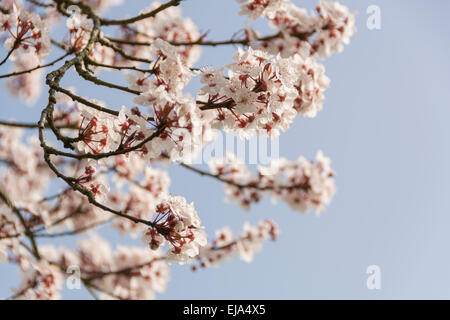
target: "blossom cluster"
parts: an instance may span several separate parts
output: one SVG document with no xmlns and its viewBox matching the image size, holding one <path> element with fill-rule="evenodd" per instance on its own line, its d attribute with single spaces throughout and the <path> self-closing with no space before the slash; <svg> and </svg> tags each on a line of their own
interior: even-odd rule
<svg viewBox="0 0 450 320">
<path fill-rule="evenodd" d="M 77 109 L 80 111 L 81 121 L 79 126 L 77 142 L 73 142 L 80 153 L 96 153 L 113 151 L 119 146 L 121 137 L 117 128 L 122 124 L 116 117 L 86 106 L 82 104 L 77 104 Z M 103 103 L 95 100 L 90 100 L 100 106 L 105 106 Z M 124 106 L 121 111 L 121 114 L 128 112 Z M 124 114 L 120 119 L 126 121 L 126 117 Z M 125 135 L 128 132 L 124 132 Z"/>
<path fill-rule="evenodd" d="M 141 20 L 134 23 L 134 30 L 126 29 L 122 31 L 121 39 L 136 43 L 153 41 L 157 39 L 161 39 L 171 43 L 175 43 L 179 44 L 195 42 L 201 38 L 200 34 L 192 20 L 189 18 L 182 18 L 181 9 L 178 7 L 171 7 L 148 19 Z M 199 58 L 201 54 L 201 48 L 198 46 L 193 46 L 177 45 L 176 50 L 185 64 L 189 66 L 193 65 Z M 122 47 L 129 50 L 131 55 L 142 58 L 147 58 L 152 56 L 151 50 L 144 46 L 123 45 Z M 141 11 L 141 13 L 146 13 L 156 9 L 162 5 L 156 1 L 147 8 Z"/>
<path fill-rule="evenodd" d="M 165 291 L 166 285 L 169 279 L 169 270 L 167 265 L 162 259 L 161 251 L 150 251 L 146 248 L 136 247 L 118 246 L 114 251 L 110 246 L 109 242 L 97 235 L 93 235 L 78 242 L 78 248 L 75 250 L 64 248 L 56 248 L 50 245 L 42 247 L 42 254 L 48 260 L 70 271 L 70 267 L 81 267 L 78 274 L 85 279 L 91 286 L 103 288 L 101 299 L 154 299 L 156 293 Z"/>
<path fill-rule="evenodd" d="M 111 207 L 120 209 L 132 216 L 140 219 L 151 220 L 155 212 L 155 206 L 161 201 L 167 197 L 169 191 L 170 179 L 167 173 L 162 170 L 145 166 L 139 174 L 143 171 L 143 177 L 138 181 L 137 176 L 133 176 L 138 172 L 135 166 L 139 166 L 145 162 L 134 156 L 135 160 L 127 161 L 123 157 L 115 160 L 116 168 L 116 173 L 114 177 L 116 185 L 120 185 L 124 182 L 128 182 L 129 193 L 125 193 L 123 190 L 117 189 L 110 193 L 108 203 Z M 126 219 L 118 219 L 113 222 L 113 226 L 123 235 L 128 234 L 136 238 L 145 229 L 144 225 L 135 223 Z"/>
<path fill-rule="evenodd" d="M 0 33 L 6 33 L 7 37 L 4 43 L 4 47 L 12 52 L 10 59 L 13 60 L 19 55 L 25 53 L 31 53 L 37 56 L 41 61 L 49 54 L 51 47 L 48 31 L 45 24 L 41 19 L 39 15 L 33 12 L 30 12 L 22 8 L 18 8 L 14 5 L 12 9 L 8 14 L 0 13 Z"/>
<path fill-rule="evenodd" d="M 69 17 L 66 22 L 66 26 L 69 31 L 66 41 L 63 42 L 63 46 L 65 50 L 76 53 L 81 51 L 88 43 L 92 29 L 92 23 L 85 14 L 75 13 Z M 116 52 L 111 48 L 97 42 L 93 44 L 93 48 L 88 57 L 97 63 L 105 65 L 115 65 L 119 62 Z M 90 69 L 93 71 L 97 71 L 101 69 L 91 65 Z"/>
<path fill-rule="evenodd" d="M 188 204 L 185 198 L 180 196 L 170 196 L 156 206 L 156 215 L 153 220 L 152 226 L 145 231 L 142 240 L 146 244 L 154 251 L 166 243 L 169 243 L 170 247 L 166 257 L 168 263 L 178 262 L 180 264 L 184 264 L 199 254 L 200 248 L 206 245 L 206 236 L 197 213 L 195 210 L 193 203 Z"/>
<path fill-rule="evenodd" d="M 43 197 L 49 186 L 52 175 L 50 170 L 44 161 L 42 150 L 36 137 L 29 137 L 27 143 L 22 142 L 24 132 L 23 129 L 0 127 L 0 161 L 8 166 L 1 167 L 0 174 L 0 190 L 7 193 L 9 198 L 17 207 L 22 208 L 27 214 L 28 222 L 30 225 L 35 225 L 37 221 L 42 222 L 46 220 L 47 214 L 47 210 L 43 204 L 39 202 Z M 11 209 L 5 209 L 0 215 L 4 215 L 5 221 L 14 222 L 15 228 L 22 232 L 24 227 L 19 225 L 17 217 L 13 213 Z M 0 224 L 0 233 L 3 228 L 11 228 L 7 224 Z M 6 207 L 4 203 L 1 204 Z"/>
<path fill-rule="evenodd" d="M 19 266 L 21 281 L 18 287 L 12 289 L 15 298 L 22 299 L 60 299 L 59 291 L 62 285 L 62 278 L 58 269 L 44 261 L 36 261 L 21 244 L 18 235 L 25 233 L 26 229 L 33 230 L 43 227 L 49 220 L 47 206 L 40 202 L 49 185 L 51 177 L 50 171 L 43 161 L 42 151 L 35 136 L 28 138 L 28 145 L 22 142 L 23 130 L 16 128 L 9 128 L 1 127 L 0 132 L 0 161 L 7 165 L 0 170 L 0 191 L 2 200 L 0 204 L 0 263 L 12 262 Z M 18 216 L 18 211 L 22 216 L 22 221 Z M 13 208 L 7 202 L 15 204 Z"/>
<path fill-rule="evenodd" d="M 197 257 L 197 263 L 192 266 L 193 270 L 197 270 L 197 265 L 201 267 L 218 266 L 224 262 L 230 260 L 234 257 L 237 256 L 246 262 L 252 262 L 254 255 L 260 251 L 265 241 L 270 240 L 275 241 L 279 234 L 279 229 L 273 221 L 269 220 L 259 221 L 259 223 L 256 227 L 247 222 L 244 223 L 243 230 L 240 235 L 235 235 L 228 226 L 216 231 L 216 237 L 210 245 L 201 248 L 200 253 Z"/>
<path fill-rule="evenodd" d="M 129 149 L 139 144 L 145 139 L 155 134 L 155 118 L 149 115 L 145 115 L 136 106 L 129 110 L 123 105 L 117 116 L 90 107 L 80 103 L 76 103 L 74 111 L 78 112 L 78 116 L 79 120 L 74 120 L 72 115 L 72 122 L 78 123 L 78 130 L 77 135 L 73 137 L 73 144 L 80 153 L 90 153 L 94 154 Z M 147 159 L 153 155 L 154 148 L 150 142 L 136 149 L 137 154 L 145 155 Z M 106 108 L 106 105 L 102 102 L 93 99 L 89 101 L 102 108 Z"/>
<path fill-rule="evenodd" d="M 343 51 L 343 44 L 348 44 L 351 38 L 356 31 L 354 14 L 350 12 L 347 7 L 337 2 L 321 1 L 319 5 L 316 7 L 317 15 L 309 15 L 306 9 L 298 7 L 290 1 L 284 0 L 238 0 L 238 2 L 243 2 L 241 14 L 247 15 L 254 20 L 259 17 L 264 16 L 268 18 L 272 27 L 278 30 L 281 36 L 272 38 L 255 45 L 258 48 L 262 48 L 268 52 L 275 54 L 279 53 L 285 58 L 301 51 L 308 51 L 311 56 L 321 58 L 326 58 L 334 53 Z"/>
<path fill-rule="evenodd" d="M 20 72 L 37 67 L 49 53 L 51 48 L 50 40 L 47 28 L 44 22 L 38 14 L 28 11 L 11 3 L 9 13 L 0 13 L 0 39 L 2 39 L 4 48 L 9 51 L 9 58 L 12 62 L 12 72 Z M 7 79 L 6 86 L 10 94 L 24 100 L 30 105 L 36 101 L 40 94 L 42 87 L 42 70 L 37 70 L 33 73 L 25 73 L 21 74 L 16 77 Z"/>
<path fill-rule="evenodd" d="M 238 15 L 247 15 L 250 19 L 255 20 L 260 17 L 265 15 L 271 17 L 273 13 L 278 7 L 282 5 L 282 0 L 237 0 L 238 3 L 243 3 L 241 6 L 241 10 Z"/>
<path fill-rule="evenodd" d="M 321 110 L 325 90 L 328 86 L 329 80 L 324 73 L 324 67 L 308 56 L 297 54 L 288 58 L 283 58 L 279 55 L 274 57 L 263 51 L 250 48 L 246 51 L 239 49 L 234 58 L 234 63 L 227 66 L 228 76 L 223 75 L 223 69 L 207 69 L 202 71 L 201 82 L 206 85 L 199 91 L 199 100 L 204 101 L 202 106 L 215 116 L 212 126 L 216 128 L 224 127 L 224 130 L 231 130 L 244 137 L 250 137 L 255 134 L 266 134 L 271 137 L 277 137 L 281 131 L 285 131 L 293 121 L 297 114 L 313 117 Z"/>
<path fill-rule="evenodd" d="M 45 2 L 14 0 L 6 0 L 1 3 L 0 35 L 7 53 L 0 66 L 11 60 L 11 73 L 1 75 L 10 93 L 30 104 L 38 98 L 42 88 L 44 68 L 52 68 L 45 78 L 49 91 L 39 122 L 28 123 L 0 120 L 0 263 L 17 264 L 21 280 L 13 290 L 13 299 L 59 299 L 67 269 L 78 268 L 81 282 L 94 296 L 104 299 L 151 299 L 167 287 L 170 263 L 191 264 L 193 268 L 215 266 L 234 257 L 250 262 L 266 241 L 277 239 L 280 230 L 272 220 L 261 221 L 256 227 L 245 222 L 242 233 L 236 235 L 227 227 L 217 231 L 214 239 L 208 243 L 205 229 L 193 203 L 170 193 L 171 180 L 166 166 L 177 165 L 223 183 L 227 201 L 234 202 L 247 211 L 267 195 L 274 201 L 281 199 L 297 212 L 321 211 L 328 206 L 336 191 L 330 160 L 319 151 L 314 162 L 301 157 L 296 160 L 278 159 L 254 171 L 233 155 L 211 161 L 206 171 L 191 164 L 199 152 L 211 141 L 219 130 L 230 131 L 243 138 L 262 135 L 274 138 L 290 127 L 297 116 L 314 117 L 323 109 L 324 94 L 330 83 L 323 65 L 317 61 L 342 50 L 356 31 L 354 16 L 347 7 L 337 3 L 322 1 L 311 14 L 287 0 L 237 0 L 241 5 L 241 13 L 253 20 L 266 17 L 276 33 L 262 36 L 246 25 L 243 39 L 236 35 L 226 41 L 207 40 L 208 32 L 201 33 L 190 19 L 183 17 L 177 1 L 155 2 L 132 18 L 108 19 L 102 13 L 123 0 L 80 0 L 77 8 L 72 1 Z M 75 249 L 42 244 L 39 239 L 88 234 L 98 227 L 108 225 L 121 236 L 141 237 L 145 247 L 112 246 L 94 233 L 82 238 Z M 126 105 L 110 107 L 98 98 L 85 97 L 64 84 L 71 72 L 87 83 L 134 95 Z M 203 46 L 216 46 L 240 45 L 231 63 L 222 67 L 196 66 Z M 117 84 L 99 70 L 123 71 L 123 84 Z M 44 62 L 53 44 L 63 53 L 58 59 Z M 192 97 L 187 91 L 192 79 L 200 81 L 202 88 Z M 61 37 L 49 33 L 61 22 L 66 24 Z M 39 135 L 26 135 L 18 126 L 38 131 Z M 115 37 L 107 34 L 115 29 Z"/>
<path fill-rule="evenodd" d="M 6 87 L 11 95 L 23 100 L 29 105 L 33 104 L 41 94 L 42 87 L 43 71 L 40 69 L 30 73 L 24 73 L 12 78 L 8 78 L 5 83 Z M 39 59 L 34 53 L 20 54 L 13 63 L 12 72 L 21 72 L 35 67 L 39 65 Z"/>
<path fill-rule="evenodd" d="M 49 300 L 53 300 L 60 299 L 60 291 L 63 285 L 63 277 L 61 272 L 58 267 L 50 264 L 46 261 L 31 261 L 26 268 L 22 267 L 20 271 L 21 282 L 18 288 L 12 290 L 15 294 L 15 299 Z"/>
<path fill-rule="evenodd" d="M 97 12 L 101 13 L 109 9 L 110 7 L 117 6 L 123 3 L 123 0 L 82 0 L 83 3 L 91 8 Z"/>
<path fill-rule="evenodd" d="M 98 276 L 99 272 L 108 272 L 138 266 L 139 268 L 95 279 L 93 284 L 112 294 L 103 293 L 101 298 L 142 299 L 154 298 L 154 292 L 163 291 L 168 280 L 168 269 L 165 263 L 160 260 L 160 251 L 151 251 L 146 248 L 119 247 L 114 254 L 108 254 L 108 242 L 96 238 L 81 242 L 79 252 L 74 252 L 67 248 L 59 247 L 57 257 L 48 246 L 39 246 L 41 260 L 35 261 L 34 257 L 22 246 L 17 236 L 26 232 L 13 209 L 2 201 L 0 205 L 0 263 L 10 262 L 19 264 L 22 281 L 17 288 L 13 288 L 14 298 L 23 299 L 59 299 L 65 266 L 76 265 L 81 266 L 88 271 L 82 275 L 87 277 Z M 43 194 L 47 189 L 52 174 L 43 162 L 42 151 L 34 138 L 29 138 L 33 148 L 21 142 L 23 129 L 5 129 L 3 126 L 0 130 L 0 159 L 8 166 L 0 172 L 1 181 L 0 192 L 5 193 L 23 215 L 26 226 L 34 233 L 51 232 L 58 230 L 88 231 L 93 225 L 112 219 L 99 208 L 91 205 L 86 197 L 70 189 L 61 192 L 54 201 L 46 200 Z M 122 156 L 111 159 L 115 164 L 113 179 L 118 186 L 129 183 L 129 193 L 115 191 L 106 193 L 107 199 L 99 197 L 113 207 L 115 194 L 122 197 L 115 202 L 121 204 L 126 203 L 132 213 L 136 216 L 151 219 L 151 205 L 166 193 L 170 180 L 165 171 L 147 167 L 144 159 L 135 153 L 128 156 Z M 102 180 L 99 172 L 87 162 L 83 166 L 76 162 L 62 163 L 57 163 L 65 168 L 65 173 L 75 176 L 79 184 L 90 189 Z M 141 226 L 124 219 L 118 220 L 113 224 L 119 231 L 137 235 L 137 231 L 143 231 Z M 139 201 L 146 204 L 140 208 L 142 216 L 139 211 Z M 143 170 L 144 176 L 140 177 Z"/>
<path fill-rule="evenodd" d="M 133 100 L 137 104 L 150 107 L 149 117 L 153 120 L 154 125 L 160 132 L 157 137 L 148 142 L 145 147 L 149 157 L 159 157 L 163 151 L 173 160 L 192 158 L 201 146 L 203 127 L 200 111 L 196 106 L 195 100 L 189 95 L 182 92 L 183 88 L 190 82 L 191 74 L 174 47 L 163 40 L 157 39 L 152 44 L 150 51 L 155 58 L 152 69 L 153 78 L 141 72 L 127 75 L 127 80 L 131 88 L 142 93 Z"/>
<path fill-rule="evenodd" d="M 269 194 L 273 200 L 280 198 L 290 206 L 294 211 L 306 212 L 311 209 L 321 212 L 330 202 L 336 191 L 334 180 L 334 172 L 330 166 L 330 159 L 325 157 L 320 150 L 316 156 L 316 163 L 306 159 L 300 155 L 297 161 L 292 161 L 282 158 L 273 161 L 267 166 L 259 166 L 257 175 L 250 171 L 244 163 L 233 155 L 229 154 L 223 159 L 214 159 L 209 164 L 211 171 L 225 182 L 226 199 L 231 202 L 235 202 L 244 209 L 248 210 L 252 204 L 260 201 L 265 194 Z"/>
</svg>

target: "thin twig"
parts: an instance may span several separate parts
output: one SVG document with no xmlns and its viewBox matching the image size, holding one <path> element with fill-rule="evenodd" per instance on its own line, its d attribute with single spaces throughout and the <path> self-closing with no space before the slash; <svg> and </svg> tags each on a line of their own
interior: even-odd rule
<svg viewBox="0 0 450 320">
<path fill-rule="evenodd" d="M 25 230 L 25 234 L 29 239 L 32 245 L 33 251 L 33 255 L 38 259 L 40 259 L 40 256 L 37 244 L 33 234 L 28 225 L 25 219 L 18 208 L 14 205 L 5 193 L 1 190 L 0 191 L 0 197 L 3 201 L 14 213 L 17 216 Z"/>
<path fill-rule="evenodd" d="M 23 128 L 30 129 L 34 129 L 39 127 L 37 123 L 30 123 L 16 122 L 12 122 L 0 120 L 0 126 L 18 127 Z M 78 129 L 78 127 L 73 125 L 58 125 L 60 126 L 55 126 L 59 129 Z M 48 129 L 50 128 L 47 123 L 46 125 L 45 123 L 45 128 Z"/>
<path fill-rule="evenodd" d="M 133 23 L 138 21 L 156 16 L 158 13 L 170 7 L 174 6 L 178 6 L 179 4 L 182 0 L 172 0 L 162 5 L 161 5 L 157 8 L 149 12 L 141 14 L 132 18 L 115 20 L 105 19 L 100 19 L 101 26 L 102 25 L 125 25 Z"/>
<path fill-rule="evenodd" d="M 62 56 L 54 60 L 53 61 L 43 65 L 39 65 L 33 68 L 25 70 L 13 72 L 8 74 L 0 75 L 0 78 L 5 78 L 19 75 L 27 73 L 30 73 L 36 70 L 54 65 L 56 63 L 62 60 L 71 54 L 72 53 L 67 53 Z"/>
</svg>

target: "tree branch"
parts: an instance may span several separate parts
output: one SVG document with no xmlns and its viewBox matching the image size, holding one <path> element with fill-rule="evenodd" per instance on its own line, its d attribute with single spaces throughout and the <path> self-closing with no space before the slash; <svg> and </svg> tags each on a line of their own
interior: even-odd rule
<svg viewBox="0 0 450 320">
<path fill-rule="evenodd" d="M 8 74 L 0 75 L 0 78 L 5 78 L 19 75 L 27 73 L 30 73 L 36 70 L 54 65 L 56 63 L 62 60 L 71 54 L 72 53 L 67 53 L 62 56 L 54 60 L 53 61 L 43 65 L 39 65 L 33 68 L 26 70 L 13 72 Z"/>
<path fill-rule="evenodd" d="M 25 230 L 25 234 L 29 239 L 32 245 L 33 251 L 32 249 L 34 257 L 39 260 L 40 258 L 38 247 L 33 234 L 30 229 L 25 219 L 22 215 L 19 209 L 16 207 L 14 205 L 5 193 L 1 190 L 0 191 L 0 197 L 5 204 L 11 209 L 20 221 Z"/>
<path fill-rule="evenodd" d="M 182 0 L 173 0 L 161 5 L 157 8 L 149 12 L 141 14 L 132 18 L 115 20 L 101 18 L 100 21 L 101 25 L 124 25 L 133 23 L 138 21 L 156 16 L 158 13 L 170 7 L 174 6 L 178 6 L 179 4 Z"/>
</svg>

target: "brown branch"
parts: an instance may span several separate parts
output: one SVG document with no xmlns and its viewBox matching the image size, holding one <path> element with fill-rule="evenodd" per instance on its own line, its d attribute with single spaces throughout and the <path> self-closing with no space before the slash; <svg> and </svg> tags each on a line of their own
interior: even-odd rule
<svg viewBox="0 0 450 320">
<path fill-rule="evenodd" d="M 37 281 L 33 281 L 30 285 L 21 290 L 13 295 L 5 299 L 8 300 L 13 300 L 20 297 L 28 291 L 28 290 L 33 289 L 38 285 L 38 283 Z"/>
<path fill-rule="evenodd" d="M 120 112 L 107 108 L 103 107 L 84 98 L 80 96 L 76 95 L 69 90 L 63 88 L 58 85 L 57 83 L 52 82 L 48 84 L 50 88 L 54 89 L 56 91 L 63 93 L 68 96 L 74 101 L 81 103 L 87 106 L 97 110 L 103 112 L 113 115 L 118 116 Z"/>
<path fill-rule="evenodd" d="M 202 170 L 182 162 L 178 164 L 189 170 L 197 173 L 203 176 L 207 176 L 215 179 L 227 184 L 243 189 L 247 188 L 250 189 L 255 189 L 260 191 L 277 190 L 284 190 L 301 189 L 305 190 L 310 186 L 305 183 L 290 185 L 268 186 L 259 186 L 256 184 L 242 184 L 225 178 L 219 174 L 213 174 L 207 171 Z M 167 154 L 162 156 L 167 157 Z"/>
<path fill-rule="evenodd" d="M 248 39 L 244 39 L 238 40 L 234 39 L 219 41 L 205 41 L 203 36 L 194 41 L 179 41 L 181 42 L 173 41 L 169 41 L 170 44 L 174 46 L 192 46 L 196 45 L 201 46 L 212 46 L 214 47 L 224 45 L 238 45 L 236 44 L 245 45 L 249 45 L 251 41 Z M 152 42 L 145 42 L 128 40 L 109 37 L 104 37 L 113 42 L 122 44 L 131 45 L 144 46 L 148 46 L 152 44 Z M 282 36 L 282 32 L 278 32 L 278 33 L 261 37 L 255 40 L 255 42 L 262 42 L 271 40 Z M 143 34 L 149 38 L 151 38 L 149 35 Z M 132 29 L 131 30 L 137 33 L 138 32 Z"/>
<path fill-rule="evenodd" d="M 33 68 L 26 70 L 19 71 L 13 72 L 8 74 L 0 75 L 0 78 L 5 78 L 19 75 L 32 72 L 39 69 L 51 66 L 67 57 L 68 55 L 69 57 L 70 53 L 67 53 L 62 56 L 48 63 L 43 65 L 39 65 Z"/>
<path fill-rule="evenodd" d="M 164 260 L 166 258 L 163 256 L 161 257 L 157 257 L 150 260 L 141 264 L 127 267 L 113 271 L 103 272 L 97 272 L 92 276 L 88 278 L 86 278 L 87 281 L 91 281 L 97 279 L 112 275 L 115 275 L 126 274 L 137 269 L 139 269 L 151 264 L 152 263 L 158 261 Z"/>
<path fill-rule="evenodd" d="M 83 278 L 82 280 L 83 284 L 88 288 L 94 289 L 98 291 L 102 292 L 114 298 L 119 300 L 123 300 L 124 298 L 114 294 L 115 293 L 112 293 L 103 288 L 100 287 L 92 283 L 86 281 L 86 283 Z"/>
<path fill-rule="evenodd" d="M 0 126 L 18 127 L 23 128 L 30 129 L 34 129 L 39 127 L 37 123 L 31 123 L 15 122 L 11 122 L 0 120 Z M 78 127 L 73 125 L 59 125 L 61 126 L 56 126 L 56 128 L 61 129 L 78 129 Z M 45 124 L 45 128 L 48 129 L 50 128 L 48 124 Z"/>
<path fill-rule="evenodd" d="M 158 13 L 170 7 L 174 6 L 178 6 L 179 4 L 182 0 L 173 0 L 161 5 L 157 8 L 149 12 L 141 14 L 137 16 L 131 18 L 125 19 L 113 20 L 101 18 L 100 21 L 101 25 L 125 25 L 133 23 L 138 21 L 156 16 Z"/>
<path fill-rule="evenodd" d="M 51 39 L 51 43 L 57 47 L 65 51 L 67 51 L 67 46 L 65 44 L 58 41 L 54 39 Z"/>
<path fill-rule="evenodd" d="M 83 286 L 84 284 L 87 290 L 95 300 L 99 300 L 99 298 L 93 288 L 89 287 L 89 285 L 86 285 L 83 281 Z"/>
<path fill-rule="evenodd" d="M 154 223 L 134 217 L 108 207 L 96 201 L 92 192 L 86 189 L 77 183 L 76 179 L 66 176 L 59 171 L 50 159 L 50 154 L 67 155 L 80 159 L 92 156 L 98 159 L 112 155 L 126 153 L 129 149 L 109 153 L 90 155 L 76 155 L 60 152 L 47 145 L 45 137 L 45 120 L 49 121 L 49 124 L 56 135 L 58 135 L 57 129 L 52 126 L 53 113 L 54 105 L 56 102 L 54 86 L 58 86 L 62 78 L 69 68 L 81 62 L 84 58 L 88 56 L 92 49 L 95 42 L 98 38 L 100 31 L 100 22 L 98 17 L 92 13 L 91 9 L 84 9 L 93 21 L 93 28 L 88 42 L 84 49 L 73 58 L 65 62 L 65 64 L 56 70 L 49 73 L 46 78 L 46 83 L 50 86 L 48 103 L 41 113 L 40 119 L 38 123 L 39 127 L 39 139 L 44 152 L 44 159 L 48 166 L 56 175 L 59 178 L 66 182 L 73 190 L 77 191 L 86 196 L 90 203 L 105 211 L 110 212 L 118 216 L 126 218 L 136 223 L 142 223 L 154 227 Z M 143 141 L 142 144 L 134 147 L 136 150 L 152 139 L 154 135 Z"/>
<path fill-rule="evenodd" d="M 235 106 L 237 104 L 234 102 L 235 101 L 231 99 L 221 103 L 216 103 L 200 101 L 196 100 L 197 105 L 200 105 L 199 109 L 203 111 L 206 110 L 211 110 L 224 108 L 225 109 L 229 109 Z"/>
<path fill-rule="evenodd" d="M 75 66 L 77 72 L 80 76 L 86 80 L 91 82 L 97 85 L 104 86 L 110 88 L 117 89 L 126 92 L 138 95 L 142 93 L 139 91 L 134 90 L 124 86 L 116 85 L 116 84 L 104 81 L 92 75 L 88 72 L 87 71 L 82 69 L 81 63 L 76 63 Z"/>
<path fill-rule="evenodd" d="M 85 63 L 91 65 L 99 67 L 108 68 L 119 70 L 131 70 L 144 73 L 149 73 L 153 74 L 155 72 L 151 69 L 146 69 L 138 68 L 134 66 L 118 66 L 99 63 L 89 58 L 85 58 Z"/>
<path fill-rule="evenodd" d="M 12 49 L 10 49 L 5 58 L 0 62 L 0 66 L 4 64 L 8 59 L 13 52 L 16 48 L 16 43 L 14 43 Z M 17 41 L 18 40 L 14 41 L 17 42 Z"/>
<path fill-rule="evenodd" d="M 47 145 L 45 147 L 46 152 L 49 154 L 55 154 L 53 155 L 68 157 L 76 159 L 93 159 L 97 160 L 113 156 L 125 154 L 140 149 L 148 142 L 152 140 L 158 136 L 164 131 L 164 127 L 159 127 L 154 133 L 143 140 L 139 143 L 134 146 L 124 149 L 117 149 L 117 150 L 104 153 L 93 153 L 77 154 L 60 151 L 51 147 Z"/>
<path fill-rule="evenodd" d="M 2 236 L 0 236 L 0 240 L 15 238 L 17 238 L 25 234 L 19 233 L 15 233 L 17 234 L 13 234 Z"/>
<path fill-rule="evenodd" d="M 42 7 L 49 8 L 47 7 L 52 7 L 55 5 L 52 3 L 44 3 L 37 0 L 26 0 L 29 2 L 37 6 Z"/>
<path fill-rule="evenodd" d="M 124 58 L 131 61 L 135 61 L 147 63 L 151 64 L 153 62 L 152 61 L 148 59 L 135 57 L 128 54 L 125 51 L 111 43 L 110 41 L 104 38 L 101 38 L 97 40 L 99 43 L 112 49 L 116 52 L 118 53 Z"/>
<path fill-rule="evenodd" d="M 34 236 L 27 223 L 25 219 L 18 208 L 14 206 L 14 205 L 5 193 L 1 190 L 0 191 L 0 197 L 3 201 L 14 213 L 20 221 L 25 230 L 25 234 L 29 239 L 31 243 L 33 250 L 32 249 L 34 257 L 39 260 L 40 256 L 36 241 L 35 240 Z"/>
<path fill-rule="evenodd" d="M 67 193 L 71 190 L 71 188 L 67 188 L 62 191 L 58 193 L 51 196 L 46 197 L 42 198 L 39 202 L 40 203 L 52 200 L 58 198 L 59 198 Z"/>
<path fill-rule="evenodd" d="M 35 232 L 34 237 L 51 238 L 59 237 L 76 235 L 87 231 L 97 227 L 110 222 L 114 219 L 112 218 L 102 221 L 98 221 L 91 224 L 89 224 L 83 227 L 78 228 L 73 230 L 56 233 L 50 233 L 42 234 L 36 233 Z"/>
</svg>

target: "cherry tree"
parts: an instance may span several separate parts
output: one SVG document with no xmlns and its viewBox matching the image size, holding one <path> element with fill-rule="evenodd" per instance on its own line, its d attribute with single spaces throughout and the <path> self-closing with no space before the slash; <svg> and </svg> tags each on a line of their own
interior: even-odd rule
<svg viewBox="0 0 450 320">
<path fill-rule="evenodd" d="M 46 94 L 46 104 L 35 124 L 0 120 L 0 263 L 15 264 L 21 273 L 11 299 L 59 299 L 69 267 L 78 267 L 80 281 L 96 299 L 150 299 L 166 288 L 171 263 L 185 264 L 193 270 L 215 266 L 235 257 L 250 262 L 267 240 L 276 240 L 279 231 L 274 221 L 265 220 L 256 225 L 244 224 L 242 232 L 234 234 L 228 226 L 216 231 L 205 230 L 194 204 L 182 196 L 170 193 L 169 166 L 179 166 L 222 183 L 228 200 L 246 210 L 266 196 L 286 202 L 295 212 L 324 211 L 335 193 L 334 174 L 329 160 L 320 150 L 313 161 L 300 156 L 296 161 L 280 158 L 254 171 L 232 153 L 209 162 L 209 171 L 192 164 L 192 159 L 223 130 L 247 139 L 260 135 L 274 139 L 291 126 L 297 116 L 314 117 L 322 110 L 325 91 L 330 83 L 321 60 L 342 50 L 356 30 L 354 16 L 347 7 L 335 2 L 321 1 L 311 13 L 287 0 L 238 0 L 242 9 L 235 14 L 247 16 L 250 22 L 226 41 L 209 40 L 207 32 L 200 32 L 192 20 L 183 16 L 179 5 L 183 0 L 172 0 L 165 3 L 154 2 L 131 18 L 109 19 L 103 12 L 110 7 L 120 4 L 120 0 L 3 0 L 0 7 L 0 38 L 3 44 L 0 70 L 8 65 L 13 68 L 0 74 L 8 93 L 30 104 L 41 95 Z M 62 79 L 72 73 L 83 82 L 130 94 L 129 105 L 105 105 L 101 96 L 87 97 L 78 94 L 75 86 L 62 86 Z M 221 66 L 196 66 L 203 46 L 234 46 L 235 54 Z M 95 228 L 104 225 L 116 229 L 120 234 L 142 239 L 143 245 L 114 247 L 94 232 Z M 55 239 L 72 235 L 82 235 L 76 245 L 71 248 L 39 243 L 42 238 Z M 253 20 L 267 19 L 274 33 L 263 35 L 249 26 Z M 192 79 L 200 80 L 202 87 L 194 96 L 185 89 Z M 118 73 L 123 80 L 122 84 L 108 81 L 109 71 Z M 57 52 L 59 57 L 46 63 L 49 52 Z M 62 38 L 54 35 L 62 25 L 65 29 Z M 65 186 L 55 193 L 55 182 Z M 38 135 L 24 135 L 27 130 Z"/>
</svg>

